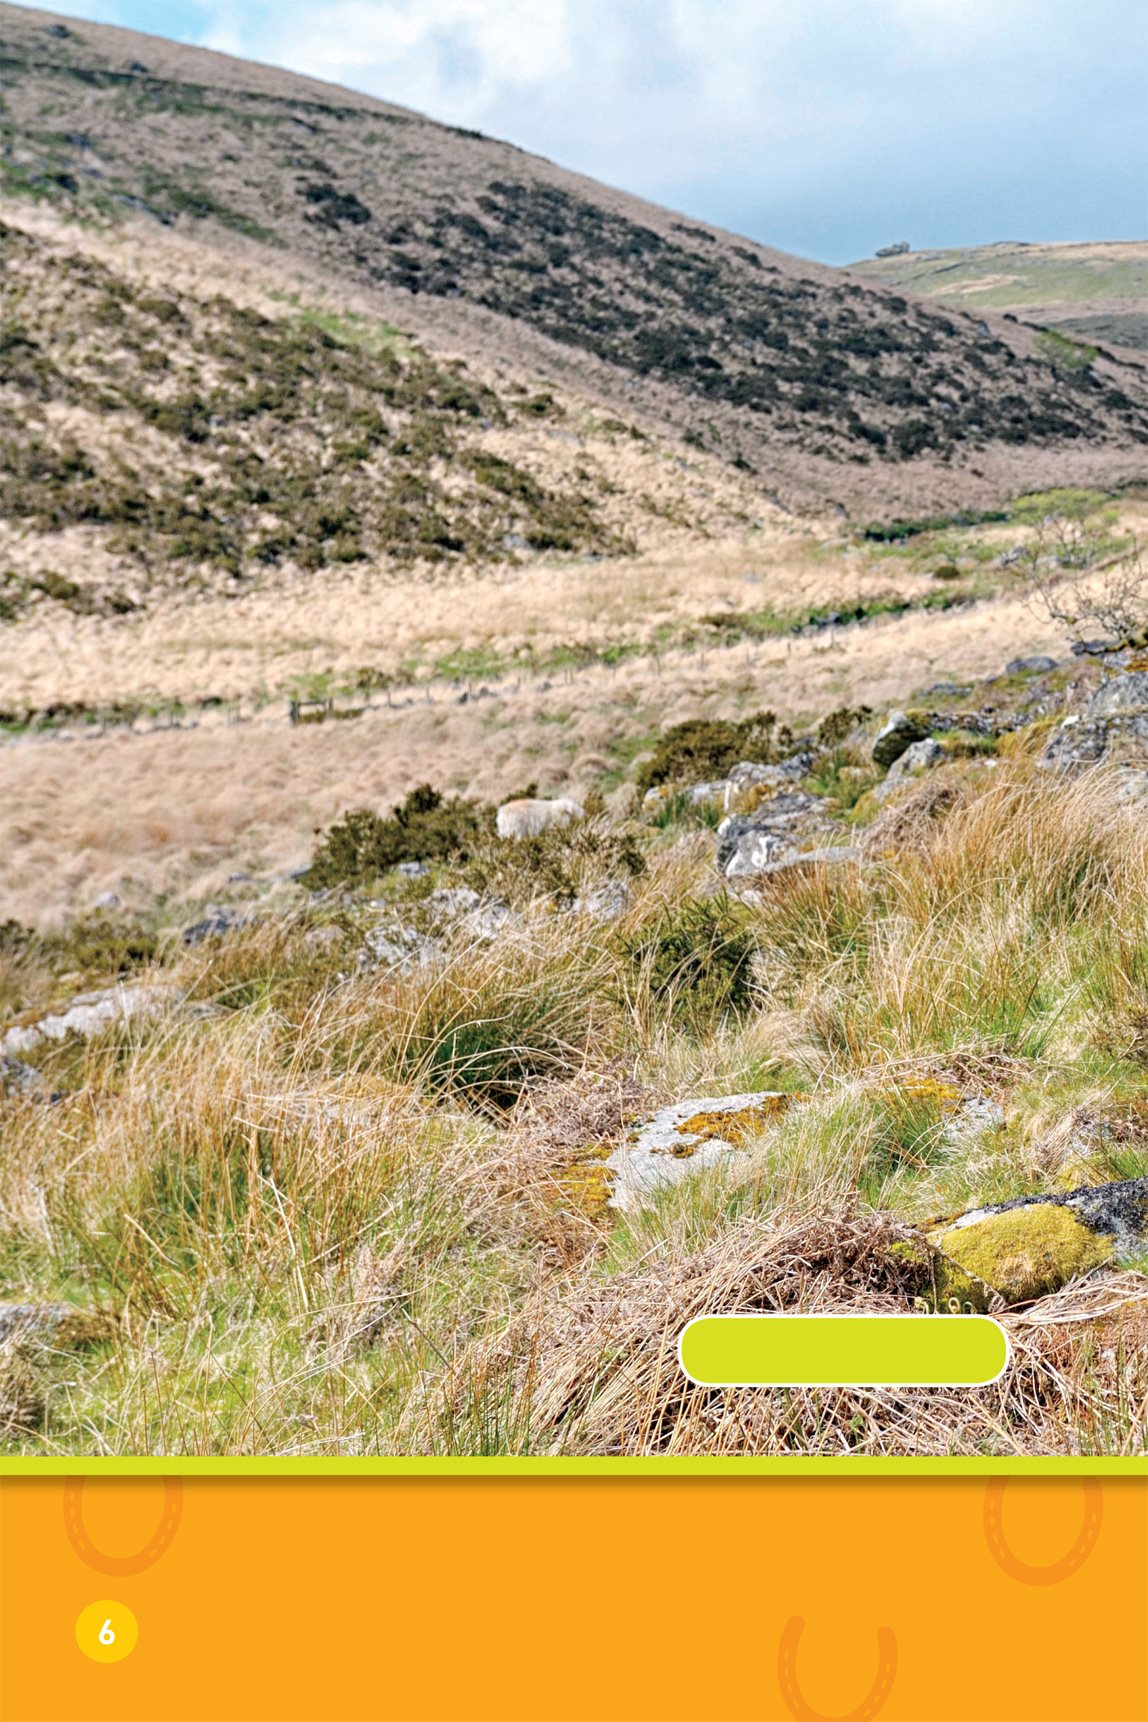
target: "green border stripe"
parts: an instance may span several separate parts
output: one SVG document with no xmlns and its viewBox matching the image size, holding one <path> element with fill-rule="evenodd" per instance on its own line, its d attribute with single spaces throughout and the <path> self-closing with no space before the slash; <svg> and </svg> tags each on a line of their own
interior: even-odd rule
<svg viewBox="0 0 1148 1722">
<path fill-rule="evenodd" d="M 599 1458 L 306 1458 L 176 1457 L 106 1458 L 78 1457 L 0 1458 L 0 1477 L 106 1476 L 279 1477 L 302 1476 L 351 1479 L 369 1476 L 412 1477 L 507 1477 L 758 1476 L 785 1477 L 830 1476 L 1131 1476 L 1148 1478 L 1148 1457 L 933 1457 L 911 1458 L 852 1457 L 680 1458 L 669 1457 Z"/>
</svg>

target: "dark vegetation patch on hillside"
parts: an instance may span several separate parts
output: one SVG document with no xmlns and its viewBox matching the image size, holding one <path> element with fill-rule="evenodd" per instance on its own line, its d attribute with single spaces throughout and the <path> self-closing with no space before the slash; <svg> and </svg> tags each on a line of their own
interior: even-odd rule
<svg viewBox="0 0 1148 1722">
<path fill-rule="evenodd" d="M 219 297 L 205 301 L 141 288 L 97 261 L 66 254 L 16 229 L 2 230 L 9 273 L 0 353 L 10 428 L 0 440 L 0 507 L 47 532 L 84 524 L 106 528 L 108 546 L 145 564 L 213 568 L 238 578 L 287 561 L 306 570 L 383 555 L 402 560 L 506 557 L 508 539 L 536 550 L 603 550 L 623 547 L 598 519 L 592 496 L 554 492 L 520 468 L 472 444 L 484 428 L 506 423 L 512 410 L 457 363 L 439 365 L 422 353 L 334 334 L 308 317 L 273 320 Z M 67 408 L 91 415 L 92 435 L 61 423 Z M 3 595 L 9 610 L 19 598 L 14 588 Z"/>
</svg>

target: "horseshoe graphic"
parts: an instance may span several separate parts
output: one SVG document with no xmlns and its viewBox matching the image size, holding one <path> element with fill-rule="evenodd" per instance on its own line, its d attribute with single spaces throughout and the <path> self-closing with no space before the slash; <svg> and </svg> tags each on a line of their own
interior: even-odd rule
<svg viewBox="0 0 1148 1722">
<path fill-rule="evenodd" d="M 181 1518 L 183 1503 L 183 1485 L 179 1478 L 164 1478 L 164 1503 L 158 1527 L 142 1549 L 127 1556 L 109 1556 L 93 1544 L 84 1524 L 82 1494 L 84 1478 L 67 1479 L 64 1494 L 64 1521 L 68 1539 L 77 1555 L 92 1569 L 108 1576 L 120 1577 L 139 1574 L 158 1561 L 173 1540 Z"/>
<path fill-rule="evenodd" d="M 1094 1479 L 1083 1479 L 1085 1506 L 1083 1523 L 1075 1541 L 1065 1555 L 1051 1564 L 1040 1566 L 1020 1561 L 1007 1543 L 1003 1529 L 1003 1506 L 1007 1478 L 999 1478 L 987 1483 L 984 1501 L 984 1530 L 989 1549 L 998 1566 L 1011 1577 L 1022 1583 L 1039 1586 L 1059 1583 L 1076 1571 L 1090 1555 L 1098 1539 L 1103 1512 L 1103 1496 L 1101 1483 Z"/>
<path fill-rule="evenodd" d="M 885 1705 L 893 1685 L 897 1668 L 897 1643 L 895 1633 L 888 1627 L 877 1628 L 878 1670 L 868 1694 L 853 1710 L 831 1719 L 810 1706 L 799 1688 L 796 1670 L 797 1649 L 805 1624 L 804 1617 L 790 1617 L 780 1636 L 778 1655 L 778 1679 L 783 1698 L 795 1722 L 872 1722 Z"/>
</svg>

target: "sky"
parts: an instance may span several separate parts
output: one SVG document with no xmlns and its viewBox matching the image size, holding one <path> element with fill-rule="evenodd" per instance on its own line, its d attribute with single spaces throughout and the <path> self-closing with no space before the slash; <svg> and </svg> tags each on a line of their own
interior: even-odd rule
<svg viewBox="0 0 1148 1722">
<path fill-rule="evenodd" d="M 918 249 L 994 242 L 1142 238 L 1148 235 L 1148 9 L 1141 0 L 54 0 L 58 13 L 144 30 L 318 76 L 516 144 L 612 185 L 800 255 L 840 265 L 901 239 Z"/>
</svg>

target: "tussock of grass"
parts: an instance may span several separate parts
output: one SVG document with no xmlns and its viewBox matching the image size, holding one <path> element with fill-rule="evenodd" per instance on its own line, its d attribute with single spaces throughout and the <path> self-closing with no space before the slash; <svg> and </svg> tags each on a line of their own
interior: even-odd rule
<svg viewBox="0 0 1148 1722">
<path fill-rule="evenodd" d="M 1088 1344 L 1076 1353 L 1059 1326 L 1046 1316 L 1004 1318 L 1017 1361 L 1000 1383 L 981 1390 L 718 1390 L 691 1385 L 678 1367 L 677 1336 L 688 1321 L 702 1314 L 721 1312 L 895 1312 L 927 1289 L 927 1277 L 912 1254 L 896 1250 L 906 1233 L 886 1216 L 840 1211 L 779 1226 L 752 1219 L 739 1222 L 706 1248 L 684 1256 L 672 1235 L 656 1261 L 577 1290 L 555 1306 L 538 1299 L 495 1343 L 476 1343 L 409 1423 L 410 1444 L 436 1452 L 506 1451 L 539 1454 L 653 1454 L 664 1455 L 841 1454 L 1112 1451 L 1113 1424 L 1130 1417 L 1148 1383 L 1148 1291 L 1141 1276 L 1130 1275 L 1113 1287 L 1057 1299 L 1061 1324 L 1069 1312 L 1093 1318 Z"/>
</svg>

